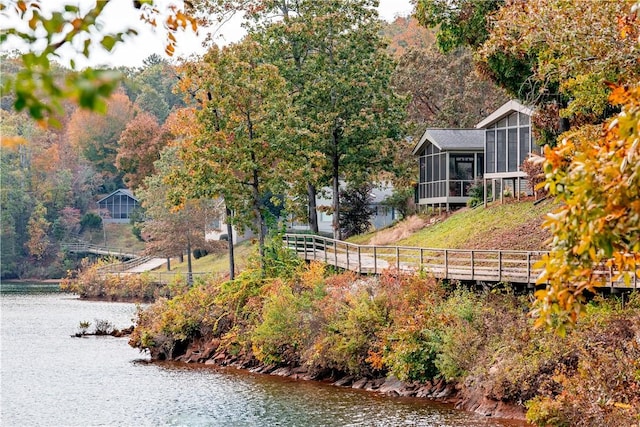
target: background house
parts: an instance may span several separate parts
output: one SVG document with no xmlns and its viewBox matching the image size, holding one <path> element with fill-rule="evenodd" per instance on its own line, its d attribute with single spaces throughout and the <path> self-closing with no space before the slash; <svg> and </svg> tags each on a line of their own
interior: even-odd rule
<svg viewBox="0 0 640 427">
<path fill-rule="evenodd" d="M 390 225 L 395 221 L 399 219 L 399 212 L 394 208 L 385 205 L 385 200 L 393 194 L 393 187 L 389 184 L 377 184 L 370 190 L 371 201 L 370 206 L 374 212 L 370 219 L 370 222 L 373 229 L 379 229 Z M 316 201 L 318 221 L 318 228 L 320 233 L 329 236 L 333 236 L 333 228 L 332 221 L 334 215 L 325 211 L 332 206 L 332 193 L 330 188 L 326 187 L 317 193 Z M 309 224 L 291 220 L 287 225 L 290 230 L 310 230 Z M 344 183 L 341 181 L 341 188 L 344 188 Z"/>
<path fill-rule="evenodd" d="M 225 208 L 223 199 L 218 199 L 215 203 L 214 215 L 211 218 L 205 230 L 205 240 L 210 241 L 221 241 L 219 240 L 229 241 L 226 218 Z M 247 228 L 239 234 L 238 229 L 235 225 L 232 226 L 233 240 L 234 245 L 254 237 L 255 235 L 251 229 Z"/>
<path fill-rule="evenodd" d="M 469 198 L 469 191 L 476 179 L 482 177 L 484 168 L 484 131 L 476 129 L 427 129 L 414 149 L 413 154 L 419 156 L 419 179 L 417 193 L 418 204 L 422 206 L 444 208 L 448 210 L 452 207 L 466 205 Z"/>
<path fill-rule="evenodd" d="M 130 220 L 133 212 L 140 207 L 139 201 L 129 189 L 119 189 L 97 201 L 102 218 L 105 223 L 128 223 Z"/>
</svg>

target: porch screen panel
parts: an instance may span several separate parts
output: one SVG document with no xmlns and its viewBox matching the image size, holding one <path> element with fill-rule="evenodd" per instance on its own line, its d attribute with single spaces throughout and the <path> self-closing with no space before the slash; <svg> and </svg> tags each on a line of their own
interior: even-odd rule
<svg viewBox="0 0 640 427">
<path fill-rule="evenodd" d="M 521 162 L 519 162 L 518 149 L 518 128 L 509 128 L 508 131 L 508 171 L 513 172 L 518 171 L 518 168 Z"/>
<path fill-rule="evenodd" d="M 497 133 L 497 142 L 496 146 L 497 150 L 497 172 L 506 172 L 506 168 L 507 164 L 506 160 L 507 152 L 506 129 L 498 129 L 496 133 Z"/>
<path fill-rule="evenodd" d="M 437 155 L 434 155 L 433 167 L 434 171 L 434 181 L 439 181 L 440 179 L 440 154 L 435 154 Z"/>
<path fill-rule="evenodd" d="M 529 134 L 530 132 L 528 127 L 521 127 L 520 130 L 520 136 L 519 134 L 520 139 L 519 143 L 520 149 L 520 157 L 519 161 L 521 165 L 532 150 L 530 145 L 530 141 Z"/>
<path fill-rule="evenodd" d="M 496 152 L 495 145 L 495 129 L 488 129 L 486 132 L 486 173 L 495 173 L 496 169 L 495 164 L 495 156 Z"/>
</svg>

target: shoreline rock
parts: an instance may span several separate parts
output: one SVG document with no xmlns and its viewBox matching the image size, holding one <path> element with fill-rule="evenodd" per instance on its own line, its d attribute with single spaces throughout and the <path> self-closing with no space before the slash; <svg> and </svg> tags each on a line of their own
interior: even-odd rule
<svg viewBox="0 0 640 427">
<path fill-rule="evenodd" d="M 219 350 L 220 341 L 215 339 L 208 342 L 201 339 L 191 343 L 183 355 L 176 357 L 175 361 L 185 363 L 198 363 L 220 367 L 242 369 L 253 373 L 280 376 L 297 380 L 325 382 L 337 387 L 345 387 L 378 393 L 386 396 L 419 398 L 452 405 L 456 409 L 462 410 L 490 417 L 525 422 L 525 408 L 516 404 L 494 400 L 487 396 L 482 387 L 467 388 L 459 383 L 448 383 L 444 379 L 434 380 L 426 383 L 404 382 L 393 376 L 371 378 L 348 375 L 342 375 L 333 371 L 321 372 L 311 372 L 300 366 L 285 366 L 267 365 L 259 363 L 251 354 L 231 355 Z"/>
</svg>

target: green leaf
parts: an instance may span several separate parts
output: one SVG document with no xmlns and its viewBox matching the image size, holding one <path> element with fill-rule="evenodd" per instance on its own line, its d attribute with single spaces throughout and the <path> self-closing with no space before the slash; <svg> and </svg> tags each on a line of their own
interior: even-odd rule
<svg viewBox="0 0 640 427">
<path fill-rule="evenodd" d="M 101 42 L 102 46 L 108 51 L 110 52 L 113 48 L 117 40 L 113 37 L 109 35 L 105 36 L 104 36 Z"/>
</svg>

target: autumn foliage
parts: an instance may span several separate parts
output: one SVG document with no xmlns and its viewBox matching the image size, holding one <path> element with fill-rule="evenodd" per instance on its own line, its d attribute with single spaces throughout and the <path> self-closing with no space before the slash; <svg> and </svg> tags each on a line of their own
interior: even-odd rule
<svg viewBox="0 0 640 427">
<path fill-rule="evenodd" d="M 603 284 L 610 274 L 619 285 L 631 287 L 636 274 L 640 273 L 640 232 L 637 226 L 640 221 L 640 153 L 637 148 L 640 143 L 640 87 L 612 86 L 611 103 L 620 107 L 622 111 L 602 125 L 600 138 L 590 139 L 591 134 L 584 129 L 566 134 L 556 148 L 545 150 L 546 188 L 563 204 L 549 215 L 544 225 L 553 232 L 552 252 L 544 259 L 545 273 L 539 278 L 540 283 L 548 283 L 546 289 L 539 291 L 536 312 L 539 316 L 538 325 L 546 324 L 563 332 L 566 325 L 575 323 L 578 316 L 584 309 L 584 294 Z"/>
</svg>

